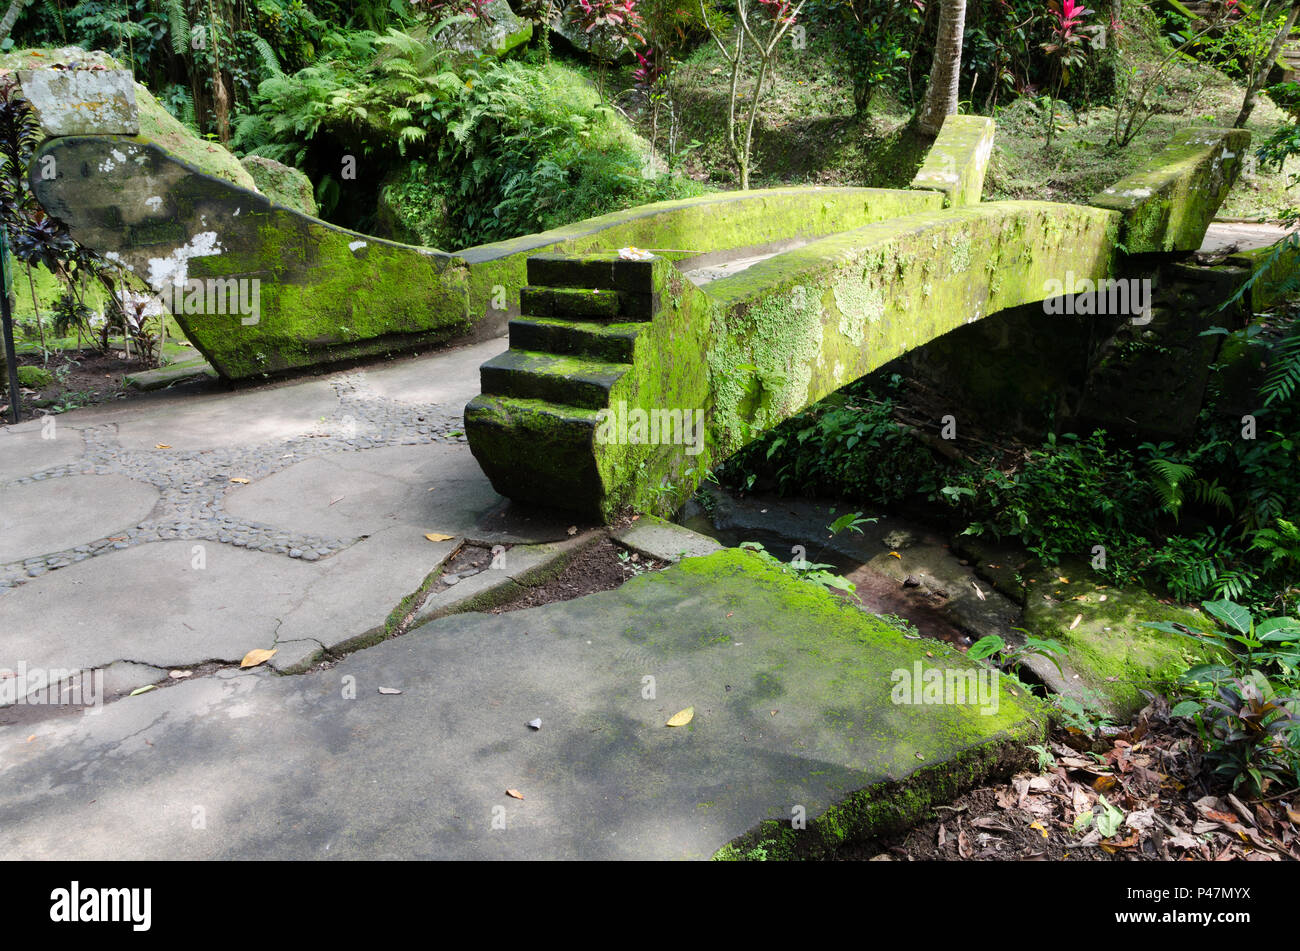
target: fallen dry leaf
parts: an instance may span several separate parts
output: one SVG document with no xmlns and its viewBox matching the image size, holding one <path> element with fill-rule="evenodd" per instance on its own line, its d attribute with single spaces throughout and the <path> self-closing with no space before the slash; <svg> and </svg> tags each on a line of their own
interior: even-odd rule
<svg viewBox="0 0 1300 951">
<path fill-rule="evenodd" d="M 897 558 L 901 561 L 901 555 L 897 552 L 892 550 L 889 554 L 893 557 Z"/>
<path fill-rule="evenodd" d="M 568 535 L 572 536 L 577 534 L 577 526 L 570 526 L 567 530 Z"/>
<path fill-rule="evenodd" d="M 251 481 L 247 478 L 241 477 L 232 477 L 229 481 L 235 484 L 247 484 Z"/>
<path fill-rule="evenodd" d="M 1082 614 L 1077 614 L 1072 622 L 1069 627 L 1070 630 L 1074 630 L 1080 623 L 1082 619 Z"/>
<path fill-rule="evenodd" d="M 424 537 L 431 542 L 439 542 L 451 540 L 455 536 L 446 534 L 434 532 L 425 533 Z"/>
<path fill-rule="evenodd" d="M 680 711 L 674 715 L 664 724 L 669 727 L 678 727 L 686 725 L 692 721 L 694 714 L 693 706 Z"/>
<path fill-rule="evenodd" d="M 171 670 L 168 676 L 173 679 L 181 679 L 191 677 L 194 671 L 184 670 Z"/>
<path fill-rule="evenodd" d="M 240 662 L 240 668 L 246 668 L 257 666 L 264 663 L 277 653 L 278 649 L 253 649 L 248 652 Z"/>
<path fill-rule="evenodd" d="M 168 449 L 172 448 L 172 445 L 159 443 L 155 445 L 155 449 Z"/>
<path fill-rule="evenodd" d="M 379 694 L 386 695 L 399 695 L 403 693 L 401 689 L 389 687 L 379 687 L 378 690 Z"/>
<path fill-rule="evenodd" d="M 519 800 L 523 800 L 524 798 L 523 794 L 517 790 L 513 789 L 506 789 L 506 795 Z"/>
</svg>

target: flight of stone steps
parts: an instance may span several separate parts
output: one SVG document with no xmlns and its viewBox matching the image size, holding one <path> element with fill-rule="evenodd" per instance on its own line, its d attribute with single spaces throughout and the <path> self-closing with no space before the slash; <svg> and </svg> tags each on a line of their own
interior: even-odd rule
<svg viewBox="0 0 1300 951">
<path fill-rule="evenodd" d="M 631 367 L 634 345 L 642 323 L 654 317 L 650 267 L 625 267 L 642 262 L 597 260 L 591 261 L 536 256 L 527 260 L 528 285 L 521 290 L 521 316 L 509 322 L 510 349 L 482 366 L 482 392 L 508 400 L 529 399 L 594 410 L 607 406 L 612 388 Z"/>
<path fill-rule="evenodd" d="M 637 339 L 654 316 L 656 305 L 652 262 L 612 259 L 609 255 L 581 258 L 542 254 L 527 261 L 528 285 L 521 290 L 521 316 L 509 321 L 509 349 L 481 366 L 481 394 L 466 407 L 466 427 L 477 431 L 470 445 L 482 446 L 499 437 L 530 453 L 530 466 L 551 472 L 536 480 L 591 494 L 591 486 L 603 475 L 593 467 L 592 446 L 601 415 L 630 386 Z M 494 482 L 514 476 L 494 468 L 489 474 Z"/>
</svg>

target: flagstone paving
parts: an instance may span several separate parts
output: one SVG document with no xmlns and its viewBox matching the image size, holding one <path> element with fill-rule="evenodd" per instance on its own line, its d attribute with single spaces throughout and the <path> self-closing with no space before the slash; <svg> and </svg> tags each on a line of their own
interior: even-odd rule
<svg viewBox="0 0 1300 951">
<path fill-rule="evenodd" d="M 443 354 L 271 388 L 230 393 L 213 386 L 158 394 L 0 429 L 0 653 L 0 668 L 21 662 L 46 668 L 83 669 L 128 660 L 159 666 L 238 660 L 252 647 L 278 648 L 272 664 L 280 669 L 300 668 L 328 649 L 377 631 L 467 537 L 505 543 L 545 543 L 567 538 L 562 522 L 518 512 L 494 492 L 474 461 L 460 431 L 463 405 L 477 390 L 477 365 L 505 347 L 500 340 Z"/>
<path fill-rule="evenodd" d="M 0 853 L 10 858 L 385 858 L 706 858 L 771 818 L 769 851 L 821 851 L 850 835 L 901 821 L 1010 765 L 1046 726 L 1037 704 L 1000 686 L 978 703 L 900 704 L 892 699 L 894 672 L 971 666 L 947 645 L 913 639 L 748 552 L 725 550 L 678 527 L 651 521 L 625 532 L 627 546 L 681 561 L 607 592 L 503 615 L 462 612 L 522 588 L 598 537 L 562 516 L 512 505 L 495 494 L 465 445 L 460 413 L 478 389 L 477 365 L 505 347 L 503 339 L 448 353 L 232 394 L 204 383 L 0 430 L 0 677 L 20 667 L 51 672 L 61 704 L 40 707 L 41 689 L 0 710 Z M 86 713 L 66 699 L 93 688 L 96 671 L 106 671 L 103 702 Z M 230 666 L 254 647 L 277 650 L 266 666 L 242 672 Z M 470 573 L 452 556 L 475 545 L 493 565 Z M 688 726 L 667 728 L 669 716 L 693 706 Z M 168 670 L 197 669 L 193 679 L 172 681 Z M 131 688 L 154 683 L 162 688 L 127 697 Z"/>
<path fill-rule="evenodd" d="M 781 823 L 760 834 L 815 853 L 854 833 L 896 825 L 1008 765 L 1043 732 L 1046 720 L 1036 704 L 1004 686 L 992 694 L 997 710 L 975 704 L 894 704 L 892 670 L 965 668 L 963 656 L 934 641 L 915 641 L 820 589 L 782 573 L 751 553 L 731 549 L 638 577 L 611 591 L 509 614 L 457 614 L 345 658 L 334 668 L 286 678 L 267 671 L 228 672 L 109 704 L 99 715 L 63 717 L 33 726 L 0 727 L 0 853 L 10 858 L 408 858 L 705 859 L 767 818 Z M 690 724 L 672 729 L 665 722 L 687 706 L 695 711 Z M 877 784 L 903 781 L 890 793 Z"/>
</svg>

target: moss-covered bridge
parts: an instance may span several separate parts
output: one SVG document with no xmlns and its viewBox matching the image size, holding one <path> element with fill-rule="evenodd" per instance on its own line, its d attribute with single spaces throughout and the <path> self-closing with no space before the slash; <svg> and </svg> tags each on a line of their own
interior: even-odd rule
<svg viewBox="0 0 1300 951">
<path fill-rule="evenodd" d="M 482 393 L 465 408 L 471 449 L 499 492 L 605 519 L 624 507 L 663 512 L 677 507 L 712 467 L 774 424 L 913 348 L 987 315 L 1080 289 L 1080 284 L 1150 273 L 1151 256 L 1195 250 L 1237 173 L 1248 134 L 1210 128 L 1184 130 L 1143 170 L 1081 205 L 1031 201 L 981 202 L 980 193 L 994 133 L 990 119 L 952 116 L 909 189 L 799 187 L 726 193 L 645 206 L 537 234 L 451 253 L 397 244 L 337 228 L 200 169 L 123 121 L 75 134 L 57 134 L 50 132 L 32 163 L 34 192 L 80 242 L 119 260 L 163 293 L 188 337 L 222 375 L 235 379 L 405 348 L 450 345 L 497 335 L 508 326 L 511 348 L 482 367 Z"/>
</svg>

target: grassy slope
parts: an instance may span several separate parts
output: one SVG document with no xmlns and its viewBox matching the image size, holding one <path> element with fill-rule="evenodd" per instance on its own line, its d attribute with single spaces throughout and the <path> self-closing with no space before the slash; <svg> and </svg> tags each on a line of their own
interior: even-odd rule
<svg viewBox="0 0 1300 951">
<path fill-rule="evenodd" d="M 829 41 L 811 35 L 805 50 L 784 49 L 778 62 L 773 90 L 761 106 L 757 125 L 753 187 L 795 183 L 901 186 L 909 181 L 921 152 L 900 132 L 909 118 L 909 108 L 887 89 L 876 93 L 868 119 L 854 119 L 851 93 Z M 1130 173 L 1166 143 L 1174 131 L 1192 124 L 1230 125 L 1240 105 L 1243 91 L 1226 75 L 1198 62 L 1173 67 L 1160 100 L 1166 112 L 1155 115 L 1127 149 L 1107 145 L 1114 126 L 1114 109 L 1099 106 L 1077 116 L 1066 107 L 1059 115 L 1057 136 L 1051 154 L 1044 152 L 1045 118 L 1033 101 L 1023 99 L 994 110 L 999 130 L 984 196 L 988 199 L 1032 198 L 1079 202 Z M 699 140 L 702 144 L 686 161 L 692 176 L 725 187 L 735 187 L 734 167 L 724 146 L 728 69 L 712 43 L 697 47 L 678 71 L 674 86 L 683 121 L 681 141 Z M 1227 216 L 1271 216 L 1296 201 L 1296 191 L 1287 193 L 1282 173 L 1262 171 L 1239 180 L 1220 214 Z M 1248 126 L 1256 144 L 1262 143 L 1287 116 L 1268 100 L 1262 98 Z M 1149 47 L 1134 41 L 1128 52 L 1145 69 L 1159 59 Z M 1300 162 L 1293 161 L 1287 171 L 1300 174 Z"/>
</svg>

